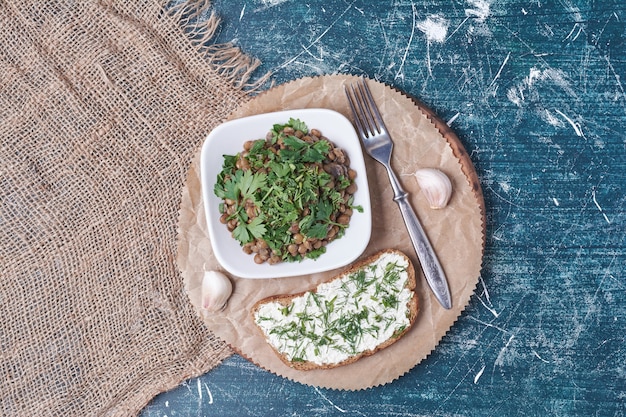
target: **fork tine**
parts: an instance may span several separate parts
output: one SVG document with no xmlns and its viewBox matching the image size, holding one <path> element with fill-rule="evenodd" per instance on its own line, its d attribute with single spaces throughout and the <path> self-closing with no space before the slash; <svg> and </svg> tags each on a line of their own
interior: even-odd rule
<svg viewBox="0 0 626 417">
<path fill-rule="evenodd" d="M 372 125 L 377 132 L 380 133 L 386 129 L 383 119 L 374 100 L 368 85 L 363 78 L 362 81 L 359 85 L 362 91 L 362 95 L 367 101 L 368 106 L 370 110 L 369 113 L 376 122 L 375 124 L 372 119 Z"/>
<path fill-rule="evenodd" d="M 360 119 L 360 113 L 357 111 L 356 106 L 357 95 L 353 85 L 349 86 L 344 86 L 345 92 L 348 99 L 348 102 L 355 120 L 355 124 L 357 128 L 358 133 L 360 137 L 367 137 L 365 129 Z"/>
<path fill-rule="evenodd" d="M 368 86 L 365 79 L 362 76 L 360 81 L 353 84 L 349 87 L 345 86 L 345 90 L 351 110 L 355 118 L 355 124 L 360 135 L 366 139 L 386 131 L 386 127 Z"/>
<path fill-rule="evenodd" d="M 378 133 L 379 133 L 378 129 L 376 125 L 372 111 L 372 107 L 368 97 L 367 98 L 366 91 L 367 85 L 362 77 L 361 82 L 356 83 L 356 89 L 358 89 L 358 97 L 357 104 L 359 105 L 360 113 L 365 120 L 365 122 L 367 125 L 368 137 L 370 137 Z"/>
</svg>

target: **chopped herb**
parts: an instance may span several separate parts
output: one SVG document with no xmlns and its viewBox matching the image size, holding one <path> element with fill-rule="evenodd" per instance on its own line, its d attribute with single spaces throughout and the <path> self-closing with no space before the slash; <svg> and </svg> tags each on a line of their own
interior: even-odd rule
<svg viewBox="0 0 626 417">
<path fill-rule="evenodd" d="M 278 314 L 270 314 L 266 313 L 258 315 L 256 321 L 258 325 L 271 335 L 268 339 L 277 349 L 293 361 L 315 361 L 319 363 L 333 363 L 374 347 L 384 340 L 395 338 L 403 332 L 409 324 L 409 312 L 408 303 L 415 294 L 404 287 L 407 279 L 406 264 L 402 264 L 392 259 L 370 268 L 361 269 L 333 282 L 328 288 L 323 286 L 296 299 L 288 306 L 267 304 L 268 312 L 277 307 Z"/>
<path fill-rule="evenodd" d="M 343 236 L 352 211 L 364 211 L 362 207 L 354 205 L 354 181 L 346 174 L 350 171 L 346 157 L 343 162 L 337 160 L 344 153 L 323 137 L 313 135 L 303 121 L 291 118 L 287 123 L 274 125 L 267 140 L 261 139 L 248 142 L 243 151 L 236 155 L 224 155 L 224 162 L 214 187 L 214 194 L 223 200 L 220 204 L 221 221 L 226 224 L 233 236 L 243 247 L 247 253 L 256 253 L 261 262 L 299 261 L 305 258 L 315 259 L 325 253 L 327 243 Z"/>
</svg>

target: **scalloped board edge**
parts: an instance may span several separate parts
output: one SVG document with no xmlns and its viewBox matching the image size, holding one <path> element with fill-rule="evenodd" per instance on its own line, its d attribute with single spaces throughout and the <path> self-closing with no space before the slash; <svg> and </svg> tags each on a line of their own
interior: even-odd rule
<svg viewBox="0 0 626 417">
<path fill-rule="evenodd" d="M 437 130 L 441 136 L 445 139 L 457 161 L 461 166 L 462 171 L 471 189 L 480 212 L 482 233 L 480 268 L 482 270 L 482 258 L 485 246 L 485 210 L 483 197 L 478 178 L 470 159 L 464 147 L 452 129 L 445 123 L 431 110 L 417 99 L 411 97 L 397 89 L 376 81 L 370 80 L 403 96 L 411 101 Z M 321 384 L 314 381 L 308 381 L 298 376 L 286 375 L 279 369 L 273 369 L 260 363 L 237 346 L 225 340 L 235 352 L 260 367 L 272 373 L 296 382 L 330 389 L 351 390 L 360 390 L 389 383 L 404 375 L 432 353 L 439 344 L 443 336 L 433 344 L 432 349 L 409 368 L 396 376 L 385 381 L 364 386 L 359 385 L 341 386 L 333 385 L 333 383 Z M 282 89 L 281 93 L 287 97 L 293 89 L 297 87 L 297 83 L 302 83 L 314 86 L 328 78 L 339 79 L 340 83 L 358 79 L 357 76 L 335 75 L 327 76 L 311 77 L 292 81 L 275 87 L 258 95 L 260 99 L 278 89 Z M 466 288 L 467 299 L 457 301 L 464 304 L 447 328 L 440 328 L 447 333 L 467 306 L 469 299 L 474 292 L 478 282 L 480 270 L 471 288 Z M 251 109 L 244 109 L 249 102 L 232 113 L 229 119 L 240 117 L 246 114 L 240 114 L 243 107 L 245 112 Z M 281 110 L 290 106 L 282 107 L 286 103 L 275 103 L 276 107 L 265 111 Z M 301 103 L 288 103 L 292 106 L 307 107 Z M 347 365 L 345 369 L 347 370 L 354 365 Z M 472 290 L 469 294 L 467 290 Z"/>
</svg>

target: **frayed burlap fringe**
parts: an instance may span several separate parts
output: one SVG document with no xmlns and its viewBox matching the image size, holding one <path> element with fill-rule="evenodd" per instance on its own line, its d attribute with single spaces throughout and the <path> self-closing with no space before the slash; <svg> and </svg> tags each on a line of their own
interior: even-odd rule
<svg viewBox="0 0 626 417">
<path fill-rule="evenodd" d="M 206 1 L 172 4 L 155 1 L 0 1 L 0 225 L 0 415 L 55 416 L 135 415 L 157 394 L 211 369 L 233 352 L 206 330 L 189 304 L 175 260 L 178 208 L 189 163 L 208 132 L 230 114 L 259 84 L 249 80 L 258 63 L 231 45 L 210 45 L 219 21 Z"/>
<path fill-rule="evenodd" d="M 258 68 L 260 62 L 243 53 L 240 49 L 230 44 L 212 44 L 211 40 L 215 35 L 220 22 L 215 12 L 210 10 L 211 1 L 203 0 L 198 0 L 172 4 L 168 9 L 171 16 L 180 23 L 180 26 L 184 28 L 188 38 L 192 40 L 195 47 L 202 56 L 211 57 L 208 61 L 219 74 L 232 84 L 250 93 L 257 91 L 270 78 L 268 73 L 253 82 L 249 82 L 253 72 Z"/>
</svg>

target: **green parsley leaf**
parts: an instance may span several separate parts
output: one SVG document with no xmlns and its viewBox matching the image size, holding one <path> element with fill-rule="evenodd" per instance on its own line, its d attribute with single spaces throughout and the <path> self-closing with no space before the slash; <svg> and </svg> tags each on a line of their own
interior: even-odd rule
<svg viewBox="0 0 626 417">
<path fill-rule="evenodd" d="M 250 242 L 254 240 L 254 238 L 262 238 L 266 232 L 266 228 L 263 222 L 263 218 L 259 216 L 253 219 L 248 223 L 244 221 L 240 221 L 236 228 L 233 231 L 233 237 L 243 244 Z"/>
<path fill-rule="evenodd" d="M 242 196 L 244 200 L 248 198 L 253 199 L 254 193 L 258 190 L 265 185 L 265 183 L 267 176 L 265 173 L 259 172 L 252 174 L 251 170 L 244 170 L 243 174 L 239 180 L 239 186 Z"/>
<path fill-rule="evenodd" d="M 264 220 L 262 216 L 256 216 L 251 222 L 246 225 L 246 227 L 250 233 L 251 234 L 256 238 L 262 238 L 266 232 L 266 228 L 264 224 L 263 225 L 263 220 Z"/>
<path fill-rule="evenodd" d="M 325 159 L 329 149 L 328 144 L 324 145 L 323 141 L 315 142 L 307 142 L 294 136 L 288 136 L 284 138 L 285 148 L 280 151 L 281 157 L 285 160 L 295 162 L 300 162 L 311 163 L 320 162 Z"/>
<path fill-rule="evenodd" d="M 232 234 L 234 238 L 238 241 L 243 244 L 251 242 L 253 240 L 250 233 L 247 228 L 245 223 L 241 221 L 233 231 Z"/>
<path fill-rule="evenodd" d="M 328 232 L 328 228 L 327 224 L 321 223 L 314 223 L 306 232 L 306 236 L 312 238 L 316 238 L 320 239 L 325 237 Z"/>
<path fill-rule="evenodd" d="M 229 199 L 235 201 L 239 198 L 239 188 L 236 182 L 231 180 L 226 181 L 226 182 L 218 180 L 214 187 L 214 193 L 219 197 L 225 199 Z"/>
<path fill-rule="evenodd" d="M 300 120 L 298 119 L 290 118 L 288 124 L 290 126 L 295 130 L 299 130 L 306 134 L 307 132 L 308 134 L 308 128 L 306 124 Z"/>
<path fill-rule="evenodd" d="M 279 177 L 284 177 L 288 175 L 291 171 L 291 169 L 290 165 L 286 163 L 282 163 L 274 161 L 269 162 L 269 169 L 270 167 L 272 173 Z"/>
<path fill-rule="evenodd" d="M 307 148 L 307 142 L 295 136 L 290 135 L 284 138 L 284 142 L 285 146 L 289 147 L 295 151 L 299 151 L 304 149 Z"/>
<path fill-rule="evenodd" d="M 320 153 L 325 155 L 329 153 L 330 149 L 330 144 L 328 141 L 324 140 L 319 140 L 321 141 L 316 142 L 312 145 L 313 149 L 314 149 Z"/>
</svg>

